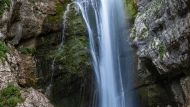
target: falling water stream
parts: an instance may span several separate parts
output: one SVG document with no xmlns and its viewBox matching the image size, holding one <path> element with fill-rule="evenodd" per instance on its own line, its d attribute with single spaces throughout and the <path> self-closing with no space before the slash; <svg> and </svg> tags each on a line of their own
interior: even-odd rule
<svg viewBox="0 0 190 107">
<path fill-rule="evenodd" d="M 93 67 L 96 75 L 97 87 L 95 95 L 97 94 L 97 102 L 92 106 L 97 107 L 133 107 L 133 100 L 132 95 L 129 91 L 131 87 L 130 65 L 131 59 L 129 49 L 129 47 L 126 42 L 126 30 L 127 30 L 124 16 L 124 9 L 122 0 L 75 0 L 74 4 L 78 6 L 81 11 L 88 30 L 90 49 L 93 61 Z"/>
<path fill-rule="evenodd" d="M 92 107 L 134 107 L 133 102 L 133 94 L 129 90 L 131 89 L 132 81 L 130 71 L 131 73 L 131 62 L 132 60 L 129 47 L 127 43 L 126 36 L 127 36 L 126 31 L 127 29 L 124 14 L 124 9 L 122 0 L 76 0 L 71 3 L 67 5 L 67 8 L 63 16 L 63 33 L 62 42 L 58 50 L 59 51 L 63 44 L 64 34 L 64 29 L 66 28 L 67 14 L 69 11 L 70 5 L 75 4 L 76 6 L 81 12 L 85 22 L 88 30 L 90 49 L 91 54 L 93 62 L 93 66 L 96 78 L 97 85 L 94 94 L 92 103 Z M 52 76 L 54 72 L 54 62 L 57 58 L 55 57 L 52 63 Z M 52 82 L 52 77 L 51 78 L 51 84 Z"/>
</svg>

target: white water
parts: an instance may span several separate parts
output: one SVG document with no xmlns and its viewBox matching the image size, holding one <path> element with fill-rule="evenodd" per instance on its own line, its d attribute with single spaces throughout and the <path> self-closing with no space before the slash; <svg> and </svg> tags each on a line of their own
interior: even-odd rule
<svg viewBox="0 0 190 107">
<path fill-rule="evenodd" d="M 130 62 L 131 60 L 129 56 L 130 55 L 129 51 L 128 46 L 125 42 L 126 42 L 126 36 L 127 36 L 125 32 L 123 32 L 127 30 L 125 23 L 126 24 L 124 17 L 124 11 L 123 4 L 122 0 L 75 0 L 75 4 L 78 6 L 82 13 L 85 22 L 87 26 L 89 37 L 90 49 L 93 61 L 93 65 L 96 77 L 97 87 L 96 91 L 98 90 L 98 97 L 97 96 L 98 101 L 93 101 L 98 103 L 96 104 L 93 103 L 93 107 L 133 107 L 132 95 L 129 91 L 131 87 L 130 66 Z M 125 75 L 125 79 L 121 78 Z"/>
</svg>

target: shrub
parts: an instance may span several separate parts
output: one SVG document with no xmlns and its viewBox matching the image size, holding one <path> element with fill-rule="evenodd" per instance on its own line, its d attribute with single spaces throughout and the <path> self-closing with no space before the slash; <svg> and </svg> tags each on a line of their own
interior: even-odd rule
<svg viewBox="0 0 190 107">
<path fill-rule="evenodd" d="M 36 48 L 21 48 L 20 51 L 22 54 L 34 54 L 36 52 Z"/>
<path fill-rule="evenodd" d="M 8 57 L 6 55 L 6 53 L 8 49 L 8 48 L 5 43 L 5 42 L 0 41 L 0 58 L 4 57 L 4 58 Z"/>
<path fill-rule="evenodd" d="M 159 44 L 158 47 L 158 49 L 159 53 L 161 59 L 165 53 L 166 53 L 163 45 Z"/>
<path fill-rule="evenodd" d="M 14 86 L 14 85 L 9 83 L 8 86 L 0 91 L 0 107 L 15 107 L 17 104 L 18 103 L 23 101 L 23 97 L 22 99 L 21 94 L 18 88 L 19 87 Z"/>
<path fill-rule="evenodd" d="M 15 104 L 16 106 L 18 102 L 21 102 L 21 99 L 17 97 L 13 97 L 11 98 L 10 98 L 8 102 L 9 102 L 9 106 L 11 107 L 15 107 Z"/>
<path fill-rule="evenodd" d="M 127 13 L 127 17 L 130 19 L 134 19 L 133 20 L 135 19 L 138 12 L 138 8 L 136 4 L 135 4 L 133 0 L 126 0 L 124 1 L 125 7 L 126 8 L 128 15 Z"/>
</svg>

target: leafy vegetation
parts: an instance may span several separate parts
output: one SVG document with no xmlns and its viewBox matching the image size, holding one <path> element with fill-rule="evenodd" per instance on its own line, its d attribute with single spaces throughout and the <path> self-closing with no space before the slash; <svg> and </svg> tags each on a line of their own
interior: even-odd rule
<svg viewBox="0 0 190 107">
<path fill-rule="evenodd" d="M 22 54 L 34 54 L 36 52 L 36 48 L 21 48 L 20 51 Z"/>
<path fill-rule="evenodd" d="M 134 2 L 133 0 L 125 0 L 125 7 L 126 9 L 128 14 L 127 15 L 128 18 L 131 19 L 135 19 L 138 11 L 138 7 L 137 6 Z"/>
<path fill-rule="evenodd" d="M 28 1 L 33 3 L 37 1 L 35 0 L 28 0 Z"/>
<path fill-rule="evenodd" d="M 4 57 L 4 58 L 8 57 L 6 55 L 6 53 L 8 49 L 8 48 L 5 43 L 6 42 L 0 41 L 0 58 Z"/>
<path fill-rule="evenodd" d="M 9 9 L 11 4 L 11 0 L 0 0 L 0 17 L 1 19 L 4 12 L 4 10 Z M 6 7 L 6 5 L 7 5 L 7 6 Z"/>
<path fill-rule="evenodd" d="M 133 26 L 131 36 L 132 39 L 135 39 L 136 35 L 136 28 L 137 27 Z"/>
<path fill-rule="evenodd" d="M 9 83 L 8 86 L 0 91 L 0 107 L 15 107 L 17 104 L 18 103 L 23 101 L 24 100 L 21 96 L 21 94 L 18 88 L 19 87 L 14 86 L 13 84 Z"/>
<path fill-rule="evenodd" d="M 166 52 L 163 45 L 159 44 L 158 46 L 158 50 L 159 52 L 160 58 L 163 58 L 163 56 Z"/>
</svg>

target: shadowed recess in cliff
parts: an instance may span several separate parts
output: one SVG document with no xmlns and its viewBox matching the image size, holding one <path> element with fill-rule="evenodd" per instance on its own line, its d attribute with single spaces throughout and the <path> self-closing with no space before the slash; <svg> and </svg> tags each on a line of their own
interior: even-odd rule
<svg viewBox="0 0 190 107">
<path fill-rule="evenodd" d="M 126 42 L 126 24 L 124 16 L 124 9 L 122 0 L 91 0 L 87 1 L 83 0 L 75 0 L 75 4 L 78 6 L 81 11 L 86 24 L 88 30 L 89 38 L 90 50 L 93 61 L 93 67 L 95 72 L 97 85 L 96 90 L 95 88 L 94 98 L 97 98 L 97 101 L 94 101 L 93 106 L 94 107 L 134 107 L 133 93 L 129 91 L 132 86 L 131 67 L 132 61 L 132 57 L 130 51 L 130 46 Z"/>
</svg>

